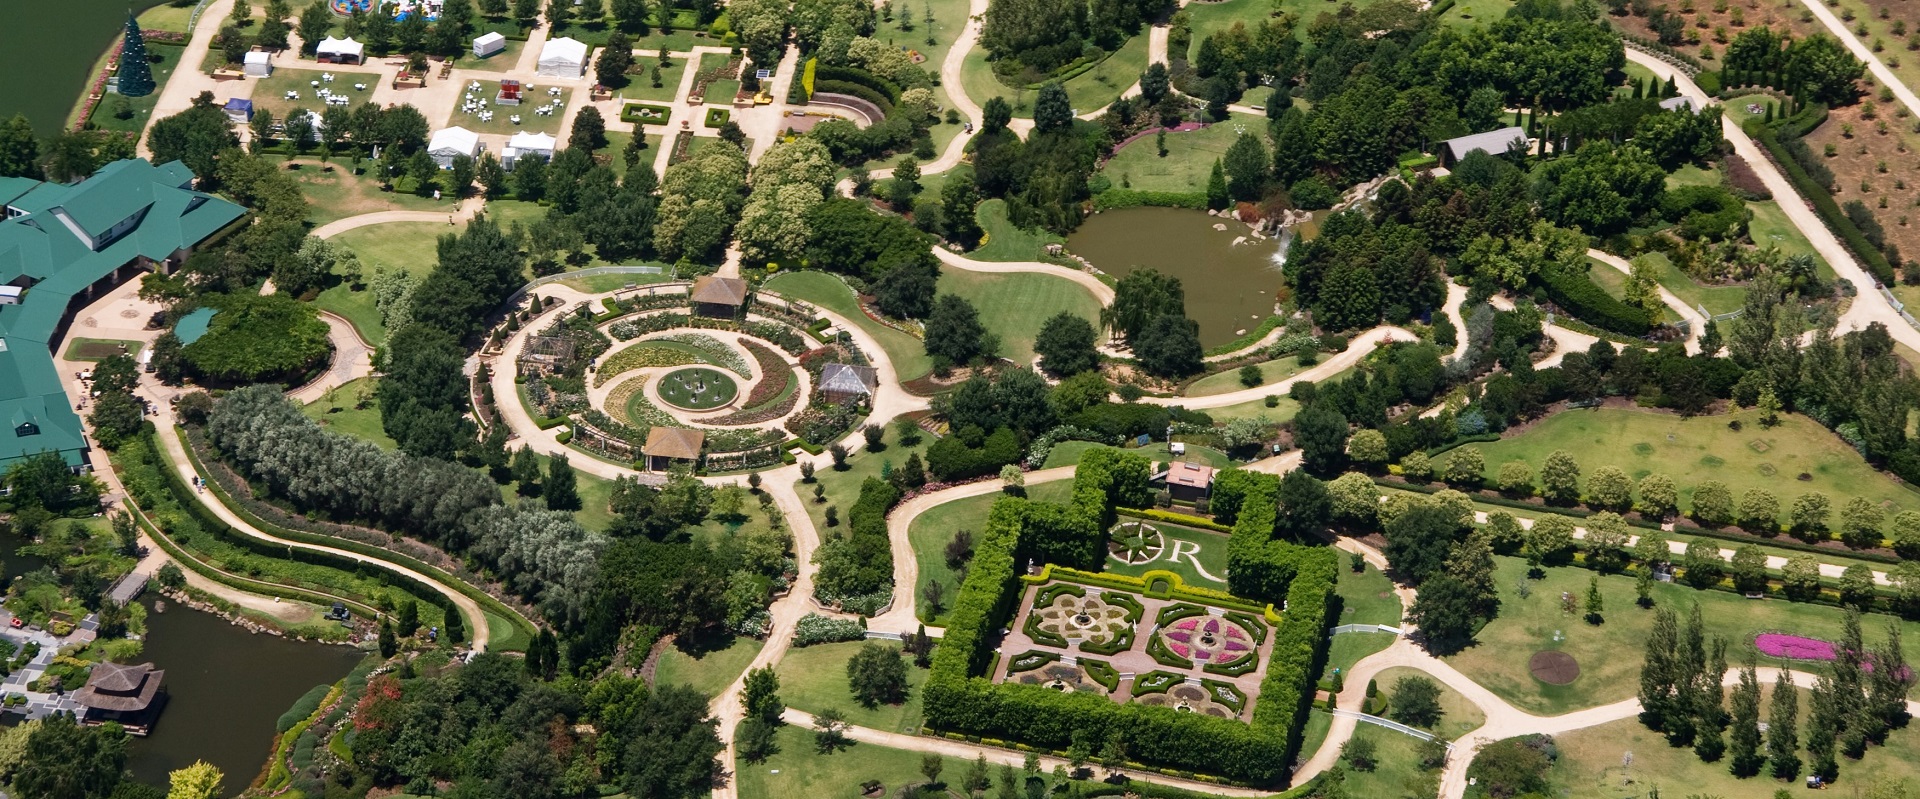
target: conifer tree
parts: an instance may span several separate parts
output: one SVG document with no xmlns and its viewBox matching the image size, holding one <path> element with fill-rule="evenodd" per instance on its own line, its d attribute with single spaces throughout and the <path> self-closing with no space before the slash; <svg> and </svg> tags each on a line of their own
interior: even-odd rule
<svg viewBox="0 0 1920 799">
<path fill-rule="evenodd" d="M 129 11 L 118 74 L 118 91 L 125 97 L 142 97 L 150 94 L 156 89 L 142 32 L 134 15 Z"/>
<path fill-rule="evenodd" d="M 1797 728 L 1798 696 L 1789 671 L 1781 669 L 1772 693 L 1772 703 L 1767 734 L 1767 759 L 1773 776 L 1780 779 L 1791 779 L 1798 775 L 1801 765 L 1798 753 L 1799 742 Z"/>
<path fill-rule="evenodd" d="M 1671 713 L 1672 698 L 1675 688 L 1675 654 L 1678 644 L 1678 633 L 1676 617 L 1671 610 L 1663 607 L 1658 609 L 1646 642 L 1646 648 L 1640 680 L 1639 698 L 1642 706 L 1641 720 L 1650 729 L 1663 730 Z"/>
<path fill-rule="evenodd" d="M 1731 721 L 1729 735 L 1730 771 L 1736 777 L 1749 777 L 1758 773 L 1765 759 L 1760 750 L 1762 739 L 1758 724 L 1761 693 L 1754 662 L 1751 655 L 1740 673 L 1740 680 L 1731 697 Z"/>
<path fill-rule="evenodd" d="M 1838 765 L 1834 756 L 1836 739 L 1841 723 L 1842 704 L 1838 685 L 1830 675 L 1821 675 L 1816 681 L 1810 696 L 1810 714 L 1806 740 L 1809 772 L 1829 781 L 1837 777 Z"/>
</svg>

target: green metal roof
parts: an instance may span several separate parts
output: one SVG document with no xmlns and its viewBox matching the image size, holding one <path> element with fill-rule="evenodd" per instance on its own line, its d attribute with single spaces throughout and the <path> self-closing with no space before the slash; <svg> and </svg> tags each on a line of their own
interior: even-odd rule
<svg viewBox="0 0 1920 799">
<path fill-rule="evenodd" d="M 194 343 L 208 332 L 210 322 L 217 310 L 210 307 L 201 307 L 180 318 L 173 329 L 182 346 Z"/>
<path fill-rule="evenodd" d="M 29 186 L 12 179 L 0 181 L 0 196 L 15 195 L 6 204 L 28 215 L 0 220 L 0 282 L 28 286 L 20 305 L 0 306 L 0 470 L 16 460 L 50 450 L 61 454 L 70 465 L 82 465 L 87 447 L 81 423 L 62 387 L 51 347 L 72 300 L 116 270 L 143 257 L 158 262 L 190 248 L 244 215 L 239 205 L 190 189 L 192 173 L 178 161 L 157 167 L 143 160 L 123 160 L 108 165 L 78 185 L 39 183 Z M 94 240 L 130 219 L 132 225 L 118 237 L 97 245 L 78 235 L 64 220 L 69 220 Z"/>
</svg>

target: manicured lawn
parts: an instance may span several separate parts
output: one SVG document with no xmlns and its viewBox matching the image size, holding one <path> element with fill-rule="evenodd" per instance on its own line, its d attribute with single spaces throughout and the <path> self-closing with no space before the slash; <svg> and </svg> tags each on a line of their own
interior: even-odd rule
<svg viewBox="0 0 1920 799">
<path fill-rule="evenodd" d="M 708 84 L 703 95 L 703 102 L 711 104 L 731 104 L 742 88 L 739 80 L 724 79 L 714 81 Z"/>
<path fill-rule="evenodd" d="M 333 432 L 343 433 L 370 441 L 387 450 L 397 449 L 397 443 L 384 432 L 378 400 L 375 394 L 376 378 L 359 378 L 330 390 L 318 400 L 302 407 L 302 412 Z"/>
<path fill-rule="evenodd" d="M 1339 572 L 1336 590 L 1342 600 L 1342 611 L 1334 626 L 1353 624 L 1376 624 L 1399 626 L 1402 612 L 1401 604 L 1390 580 L 1381 572 L 1369 564 L 1364 571 L 1355 573 L 1342 562 Z"/>
<path fill-rule="evenodd" d="M 1192 33 L 1192 40 L 1186 57 L 1191 61 L 1205 38 L 1214 33 L 1230 29 L 1236 22 L 1243 23 L 1251 30 L 1262 20 L 1288 12 L 1296 14 L 1295 37 L 1304 41 L 1307 27 L 1321 11 L 1336 11 L 1337 5 L 1319 0 L 1228 0 L 1220 3 L 1194 3 L 1185 7 Z"/>
<path fill-rule="evenodd" d="M 994 502 L 1004 495 L 995 493 L 952 501 L 927 510 L 915 519 L 909 529 L 909 539 L 918 563 L 918 582 L 915 587 L 916 597 L 924 596 L 925 587 L 931 582 L 939 581 L 947 591 L 948 598 L 956 596 L 962 577 L 961 571 L 946 567 L 944 550 L 957 531 L 964 529 L 974 533 L 976 541 Z M 1028 499 L 1047 502 L 1064 502 L 1070 499 L 1072 480 L 1060 480 L 1029 486 L 1027 492 Z M 944 607 L 941 614 L 929 618 L 928 623 L 937 626 L 944 626 Z M 923 600 L 917 606 L 926 619 L 927 607 Z"/>
<path fill-rule="evenodd" d="M 1659 282 L 1681 300 L 1696 308 L 1702 306 L 1715 315 L 1739 310 L 1744 304 L 1746 287 L 1738 285 L 1707 285 L 1701 283 L 1674 265 L 1664 253 L 1651 252 L 1638 256 L 1635 260 L 1646 259 L 1656 265 Z"/>
<path fill-rule="evenodd" d="M 1628 275 L 1619 271 L 1608 265 L 1600 262 L 1596 259 L 1589 258 L 1589 276 L 1592 281 L 1616 299 L 1625 299 L 1625 286 Z"/>
<path fill-rule="evenodd" d="M 1344 673 L 1350 671 L 1357 662 L 1367 656 L 1383 650 L 1392 644 L 1395 637 L 1385 633 L 1344 633 L 1333 635 L 1328 646 L 1327 661 L 1322 673 L 1322 678 L 1329 678 L 1337 668 Z"/>
<path fill-rule="evenodd" d="M 1373 741 L 1376 745 L 1376 767 L 1370 771 L 1348 770 L 1345 786 L 1349 796 L 1367 797 L 1433 796 L 1435 791 L 1426 785 L 1437 785 L 1439 773 L 1423 771 L 1420 767 L 1420 740 L 1406 734 L 1372 724 L 1357 724 L 1354 737 Z"/>
<path fill-rule="evenodd" d="M 575 468 L 576 491 L 581 501 L 581 508 L 575 512 L 576 521 L 588 529 L 603 531 L 607 529 L 614 517 L 609 507 L 613 482 Z M 520 499 L 517 483 L 509 482 L 499 486 L 503 497 L 510 502 Z M 543 475 L 550 469 L 548 456 L 535 453 Z M 589 456 L 582 453 L 576 453 L 569 456 L 569 461 L 582 460 Z"/>
<path fill-rule="evenodd" d="M 1479 632 L 1476 645 L 1446 659 L 1473 679 L 1522 710 L 1543 715 L 1555 715 L 1635 696 L 1644 647 L 1655 613 L 1636 606 L 1635 578 L 1622 575 L 1601 576 L 1599 582 L 1604 604 L 1604 625 L 1592 626 L 1582 619 L 1583 609 L 1571 614 L 1562 611 L 1561 594 L 1568 593 L 1582 603 L 1592 571 L 1573 567 L 1548 568 L 1543 580 L 1528 580 L 1524 559 L 1498 556 L 1496 581 L 1500 591 L 1500 615 Z M 1699 591 L 1678 584 L 1658 583 L 1653 592 L 1654 602 L 1684 615 L 1698 603 L 1709 635 L 1728 638 L 1728 662 L 1737 665 L 1753 652 L 1751 638 L 1763 631 L 1777 631 L 1828 639 L 1838 637 L 1843 613 L 1836 608 L 1774 600 L 1753 601 L 1725 591 Z M 1533 679 L 1526 662 L 1533 652 L 1552 649 L 1566 652 L 1578 661 L 1581 675 L 1568 686 L 1551 686 Z M 1873 613 L 1862 621 L 1869 646 L 1879 645 L 1890 617 Z M 1902 622 L 1903 642 L 1910 660 L 1920 653 L 1920 625 Z M 1529 595 L 1522 598 L 1517 589 L 1524 584 Z"/>
<path fill-rule="evenodd" d="M 630 273 L 600 274 L 561 279 L 559 283 L 583 292 L 594 293 L 601 293 L 619 290 L 630 285 L 638 286 L 671 281 L 673 275 L 669 272 L 658 274 Z"/>
<path fill-rule="evenodd" d="M 654 685 L 659 686 L 686 684 L 708 697 L 716 696 L 744 672 L 763 644 L 762 640 L 737 636 L 730 645 L 723 649 L 691 653 L 677 646 L 670 646 L 662 654 L 656 665 Z"/>
<path fill-rule="evenodd" d="M 740 759 L 735 776 L 738 795 L 743 799 L 787 799 L 800 796 L 810 799 L 862 799 L 861 784 L 873 779 L 882 782 L 887 796 L 895 796 L 904 786 L 924 784 L 925 778 L 920 770 L 924 755 L 920 752 L 887 748 L 861 742 L 831 754 L 817 754 L 812 729 L 785 725 L 776 733 L 777 752 L 758 765 Z M 959 785 L 972 761 L 945 757 L 941 780 L 951 786 Z M 990 771 L 997 778 L 997 766 Z"/>
<path fill-rule="evenodd" d="M 1060 443 L 1054 447 L 1043 467 L 1048 468 L 1077 464 L 1087 451 L 1105 446 L 1094 442 L 1071 441 Z M 1225 468 L 1233 465 L 1233 460 L 1223 452 L 1195 444 L 1187 444 L 1185 459 L 1198 461 L 1217 468 Z M 1163 442 L 1157 442 L 1146 447 L 1128 448 L 1129 452 L 1147 457 L 1157 463 L 1173 459 L 1167 444 Z"/>
<path fill-rule="evenodd" d="M 1784 506 L 1801 493 L 1824 492 L 1839 505 L 1856 495 L 1881 503 L 1890 516 L 1900 510 L 1920 508 L 1920 494 L 1873 469 L 1841 439 L 1807 417 L 1787 413 L 1771 431 L 1759 427 L 1757 410 L 1687 419 L 1671 414 L 1625 409 L 1602 409 L 1562 412 L 1513 437 L 1481 445 L 1491 478 L 1507 460 L 1525 460 L 1537 471 L 1555 449 L 1572 452 L 1586 475 L 1604 465 L 1617 466 L 1635 478 L 1654 472 L 1666 473 L 1679 486 L 1681 508 L 1690 508 L 1692 492 L 1699 483 L 1711 479 L 1724 481 L 1737 500 L 1750 488 L 1769 489 L 1780 495 Z M 1737 419 L 1744 423 L 1741 431 L 1730 430 L 1727 422 Z"/>
<path fill-rule="evenodd" d="M 1122 517 L 1119 523 L 1130 536 L 1132 525 L 1137 521 L 1159 530 L 1166 543 L 1164 548 L 1154 559 L 1142 564 L 1129 565 L 1110 554 L 1105 563 L 1105 570 L 1113 573 L 1137 576 L 1152 570 L 1165 570 L 1179 574 L 1188 585 L 1224 590 L 1226 585 L 1227 563 L 1227 535 L 1153 520 L 1140 520 Z"/>
<path fill-rule="evenodd" d="M 1485 721 L 1485 715 L 1478 707 L 1438 680 L 1420 670 L 1408 667 L 1397 667 L 1384 670 L 1374 678 L 1381 693 L 1390 696 L 1395 684 L 1404 677 L 1426 677 L 1440 686 L 1440 702 L 1442 717 L 1438 724 L 1428 729 L 1443 738 L 1452 740 L 1483 725 Z M 1393 714 L 1390 708 L 1389 717 Z"/>
<path fill-rule="evenodd" d="M 610 160 L 609 165 L 617 176 L 624 177 L 628 167 L 624 155 L 625 149 L 633 134 L 625 132 L 610 131 L 606 134 L 609 144 L 598 153 L 608 156 Z M 652 165 L 652 159 L 657 153 L 664 140 L 661 135 L 646 135 L 645 147 L 640 154 L 642 163 Z"/>
<path fill-rule="evenodd" d="M 336 94 L 345 94 L 351 97 L 356 105 L 370 100 L 373 92 L 381 80 L 379 76 L 356 73 L 337 73 L 333 82 L 322 81 L 323 66 L 315 62 L 303 62 L 300 68 L 277 66 L 269 77 L 247 80 L 256 82 L 251 95 L 257 113 L 261 109 L 271 111 L 276 122 L 285 120 L 294 108 L 324 113 L 325 103 L 317 94 L 317 89 L 324 88 Z M 355 82 L 367 85 L 365 90 L 354 89 Z M 290 99 L 285 96 L 289 91 L 298 93 L 297 97 Z M 312 84 L 316 81 L 320 81 L 318 88 Z"/>
<path fill-rule="evenodd" d="M 144 347 L 140 341 L 75 337 L 70 340 L 64 357 L 66 360 L 83 361 L 103 361 L 111 357 L 122 354 L 136 357 Z"/>
<path fill-rule="evenodd" d="M 1749 225 L 1749 237 L 1757 245 L 1763 247 L 1770 245 L 1777 246 L 1784 255 L 1810 255 L 1815 258 L 1822 280 L 1831 280 L 1836 276 L 1831 268 L 1786 216 L 1776 200 L 1746 203 L 1753 215 Z"/>
<path fill-rule="evenodd" d="M 1183 395 L 1191 397 L 1209 396 L 1243 390 L 1247 387 L 1240 381 L 1240 369 L 1233 369 L 1200 379 L 1189 385 Z M 1270 385 L 1291 377 L 1310 367 L 1302 367 L 1294 356 L 1258 363 L 1263 380 L 1261 385 Z"/>
<path fill-rule="evenodd" d="M 1075 115 L 1093 112 L 1119 98 L 1120 94 L 1138 80 L 1147 65 L 1147 32 L 1143 29 L 1141 33 L 1133 37 L 1093 68 L 1064 82 Z M 1032 107 L 1037 91 L 1012 87 L 1000 81 L 987 61 L 985 49 L 977 47 L 965 58 L 962 73 L 962 89 L 978 104 L 997 96 L 1005 97 L 1014 107 L 1014 117 L 1031 118 Z"/>
<path fill-rule="evenodd" d="M 437 238 L 454 228 L 433 223 L 411 222 L 394 222 L 354 229 L 333 237 L 334 241 L 344 244 L 360 258 L 364 275 L 370 280 L 377 268 L 401 269 L 421 280 L 437 264 Z M 355 286 L 342 282 L 321 292 L 315 301 L 316 307 L 336 313 L 349 320 L 364 339 L 375 345 L 383 344 L 387 332 L 382 324 L 370 289 L 355 290 Z"/>
<path fill-rule="evenodd" d="M 995 198 L 984 201 L 977 207 L 976 218 L 987 236 L 979 248 L 968 254 L 971 259 L 986 261 L 1036 261 L 1043 258 L 1047 244 L 1065 244 L 1065 239 L 1044 230 L 1020 228 L 1008 220 L 1005 200 Z"/>
<path fill-rule="evenodd" d="M 176 7 L 170 4 L 162 4 L 143 11 L 137 17 L 139 24 L 143 30 L 161 30 L 185 33 L 190 31 L 187 26 L 194 9 L 191 4 L 183 7 Z"/>
<path fill-rule="evenodd" d="M 142 131 L 150 118 L 152 110 L 171 76 L 179 64 L 185 48 L 148 41 L 147 48 L 150 58 L 157 57 L 159 61 L 149 63 L 155 86 L 153 93 L 140 97 L 130 97 L 109 93 L 95 106 L 89 118 L 90 123 L 101 129 L 134 133 Z M 102 61 L 90 74 L 98 74 L 99 69 L 105 67 Z M 123 111 L 129 115 L 123 119 L 119 115 Z"/>
<path fill-rule="evenodd" d="M 558 96 L 550 95 L 547 86 L 536 84 L 523 92 L 521 104 L 517 106 L 494 103 L 500 89 L 498 81 L 479 81 L 480 88 L 472 93 L 476 99 L 487 103 L 471 113 L 464 111 L 456 97 L 446 124 L 450 126 L 460 126 L 476 133 L 509 135 L 521 131 L 562 135 L 562 119 L 573 90 L 564 88 Z M 560 106 L 552 114 L 535 114 L 535 108 L 550 107 L 557 100 Z M 480 114 L 484 112 L 493 112 L 491 121 L 482 121 Z M 517 114 L 521 121 L 516 125 L 511 118 Z"/>
<path fill-rule="evenodd" d="M 1689 186 L 1716 186 L 1721 184 L 1721 177 L 1718 168 L 1704 168 L 1691 164 L 1685 164 L 1668 175 L 1666 181 L 1667 188 L 1671 189 Z"/>
<path fill-rule="evenodd" d="M 763 285 L 767 290 L 832 311 L 857 324 L 879 342 L 893 365 L 899 379 L 909 381 L 924 376 L 932 370 L 932 360 L 926 354 L 923 342 L 919 338 L 870 320 L 861 309 L 850 288 L 836 276 L 818 271 L 799 271 L 776 275 Z"/>
<path fill-rule="evenodd" d="M 864 439 L 855 434 L 850 445 L 846 471 L 837 471 L 828 463 L 819 467 L 815 473 L 815 481 L 825 489 L 825 502 L 814 502 L 814 485 L 796 481 L 795 489 L 805 502 L 816 530 L 823 538 L 835 532 L 844 532 L 844 528 L 830 528 L 825 524 L 824 513 L 826 506 L 838 506 L 840 525 L 848 524 L 847 513 L 857 501 L 862 483 L 869 477 L 880 478 L 883 471 L 900 468 L 912 453 L 920 453 L 924 462 L 926 449 L 935 437 L 923 432 L 919 443 L 911 447 L 902 446 L 898 440 L 892 421 L 868 418 L 867 422 L 884 425 L 886 449 L 880 452 L 868 452 L 864 446 Z"/>
<path fill-rule="evenodd" d="M 1486 25 L 1504 17 L 1513 4 L 1509 0 L 1461 0 L 1443 17 L 1447 22 L 1455 24 L 1465 24 Z"/>
<path fill-rule="evenodd" d="M 787 706 L 815 713 L 831 708 L 842 710 L 849 724 L 895 732 L 916 733 L 921 723 L 921 687 L 928 672 L 913 666 L 909 657 L 907 672 L 908 694 L 906 701 L 898 705 L 880 705 L 871 709 L 862 706 L 853 698 L 847 676 L 847 663 L 867 642 L 846 642 L 790 649 L 777 667 L 780 685 L 778 693 Z M 898 648 L 898 643 L 882 641 L 880 645 Z"/>
<path fill-rule="evenodd" d="M 1787 784 L 1763 775 L 1741 780 L 1731 775 L 1725 762 L 1704 763 L 1689 748 L 1675 748 L 1667 745 L 1663 735 L 1648 729 L 1636 719 L 1630 718 L 1555 736 L 1560 757 L 1548 774 L 1554 788 L 1552 795 L 1583 799 L 1646 799 L 1657 789 L 1662 796 L 1769 796 Z M 1884 746 L 1871 747 L 1861 760 L 1840 758 L 1840 789 L 1848 797 L 1885 781 L 1920 781 L 1920 728 L 1911 725 L 1890 733 Z M 1803 689 L 1800 699 L 1802 741 L 1805 735 L 1809 698 Z M 1763 715 L 1770 706 L 1771 683 L 1764 685 Z M 1627 752 L 1632 752 L 1631 766 L 1624 765 Z M 1794 787 L 1791 794 L 1800 796 L 1805 788 Z"/>
<path fill-rule="evenodd" d="M 668 103 L 675 100 L 687 65 L 687 58 L 670 57 L 668 66 L 661 67 L 656 52 L 644 53 L 636 57 L 635 64 L 640 74 L 628 74 L 629 84 L 615 92 L 617 98 L 630 100 L 643 100 L 662 103 Z M 652 74 L 657 67 L 660 75 L 660 86 L 655 88 Z"/>
<path fill-rule="evenodd" d="M 493 20 L 482 16 L 475 19 L 473 33 L 455 61 L 456 68 L 502 72 L 511 70 L 516 66 L 527 44 L 518 23 L 508 19 Z M 474 57 L 471 46 L 471 39 L 495 30 L 507 37 L 502 50 L 484 58 Z"/>
<path fill-rule="evenodd" d="M 935 98 L 943 103 L 939 112 L 939 122 L 928 129 L 936 155 L 944 153 L 952 140 L 963 130 L 964 122 L 952 124 L 945 123 L 945 109 L 952 107 L 951 101 L 945 99 L 944 95 L 937 94 Z M 912 158 L 923 166 L 933 159 L 919 158 L 908 149 L 890 156 L 869 160 L 862 165 L 870 171 L 893 168 L 905 160 Z M 936 199 L 939 195 L 939 184 L 930 180 L 934 176 L 923 176 L 921 197 Z"/>
<path fill-rule="evenodd" d="M 336 220 L 368 213 L 391 210 L 453 212 L 458 202 L 451 195 L 439 200 L 415 193 L 383 190 L 382 181 L 370 171 L 358 175 L 345 158 L 337 157 L 330 163 L 324 163 L 314 157 L 286 159 L 298 168 L 288 170 L 308 202 L 308 221 L 317 227 Z M 363 162 L 362 168 L 371 170 L 372 162 Z"/>
<path fill-rule="evenodd" d="M 1315 708 L 1311 708 L 1302 735 L 1302 742 L 1299 750 L 1299 757 L 1303 760 L 1312 756 L 1322 745 L 1330 731 L 1332 716 L 1325 711 Z"/>
<path fill-rule="evenodd" d="M 511 620 L 506 617 L 483 611 L 488 627 L 490 639 L 488 649 L 494 651 L 525 651 L 532 639 Z"/>
<path fill-rule="evenodd" d="M 1000 354 L 1018 364 L 1029 365 L 1034 361 L 1033 345 L 1040 328 L 1046 321 L 1061 312 L 1070 313 L 1097 325 L 1101 305 L 1083 285 L 1066 278 L 1046 273 L 981 273 L 949 268 L 943 271 L 938 285 L 940 292 L 956 294 L 970 301 L 979 312 L 982 324 L 1000 338 Z"/>
<path fill-rule="evenodd" d="M 1254 134 L 1265 144 L 1265 120 L 1247 115 L 1234 115 L 1227 121 L 1196 130 L 1164 134 L 1168 153 L 1164 158 L 1159 155 L 1156 135 L 1149 135 L 1136 140 L 1119 150 L 1101 170 L 1116 187 L 1128 187 L 1140 191 L 1204 192 L 1212 166 L 1244 131 Z M 1244 5 L 1257 0 L 1233 0 L 1223 4 L 1196 4 L 1189 9 L 1211 9 L 1233 5 Z"/>
</svg>

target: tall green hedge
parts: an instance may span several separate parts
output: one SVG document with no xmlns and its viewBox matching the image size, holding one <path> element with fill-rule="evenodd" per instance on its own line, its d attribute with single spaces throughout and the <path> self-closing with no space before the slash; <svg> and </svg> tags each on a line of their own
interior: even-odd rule
<svg viewBox="0 0 1920 799">
<path fill-rule="evenodd" d="M 1617 299 L 1593 282 L 1586 273 L 1554 265 L 1549 265 L 1538 272 L 1541 281 L 1554 303 L 1576 318 L 1612 332 L 1635 337 L 1645 336 L 1650 330 L 1651 322 L 1645 310 Z"/>
<path fill-rule="evenodd" d="M 931 729 L 1016 740 L 1044 748 L 1065 749 L 1079 730 L 1101 742 L 1118 731 L 1136 760 L 1151 765 L 1215 775 L 1243 783 L 1270 785 L 1284 780 L 1298 745 L 1324 630 L 1336 563 L 1331 550 L 1272 541 L 1277 480 L 1261 474 L 1245 499 L 1230 547 L 1242 557 L 1232 565 L 1236 579 L 1243 563 L 1262 578 L 1249 582 L 1265 593 L 1233 592 L 1243 597 L 1270 601 L 1284 598 L 1290 607 L 1277 628 L 1273 655 L 1251 723 L 1134 704 L 1118 704 L 1103 696 L 1057 692 L 1040 686 L 992 682 L 984 675 L 993 656 L 986 635 L 1011 620 L 1024 583 L 1017 578 L 1025 552 L 1076 550 L 1078 545 L 1023 543 L 1024 535 L 1055 536 L 1060 513 L 1012 496 L 996 502 L 975 544 L 975 557 L 957 598 L 923 693 L 924 712 Z M 1093 450 L 1077 471 L 1073 514 L 1111 518 L 1115 500 L 1144 490 L 1145 459 L 1116 451 Z M 1074 532 L 1100 534 L 1108 527 L 1082 524 Z"/>
</svg>

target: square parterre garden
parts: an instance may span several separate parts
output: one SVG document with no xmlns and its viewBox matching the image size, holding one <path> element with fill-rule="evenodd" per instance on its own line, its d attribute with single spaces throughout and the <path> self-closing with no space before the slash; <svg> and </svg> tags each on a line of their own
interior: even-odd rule
<svg viewBox="0 0 1920 799">
<path fill-rule="evenodd" d="M 1267 787 L 1284 784 L 1299 744 L 1325 642 L 1337 558 L 1328 547 L 1296 544 L 1275 537 L 1277 479 L 1229 470 L 1215 484 L 1215 503 L 1238 510 L 1229 539 L 1229 592 L 1186 585 L 1172 572 L 1148 572 L 1137 577 L 1101 572 L 1117 507 L 1144 507 L 1150 500 L 1147 459 L 1115 450 L 1093 450 L 1078 466 L 1072 501 L 1064 505 L 1007 497 L 996 502 L 983 529 L 923 694 L 929 733 L 1005 746 L 1063 753 L 1078 740 L 1098 751 L 1117 739 L 1133 763 L 1176 776 Z"/>
</svg>

